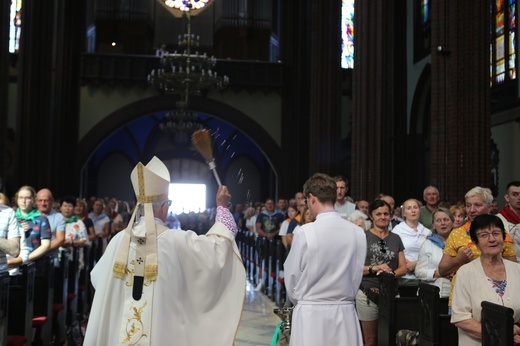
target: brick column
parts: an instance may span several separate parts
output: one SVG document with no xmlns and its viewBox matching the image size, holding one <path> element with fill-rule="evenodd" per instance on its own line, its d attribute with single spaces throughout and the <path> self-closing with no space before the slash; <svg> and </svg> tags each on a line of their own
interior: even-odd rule
<svg viewBox="0 0 520 346">
<path fill-rule="evenodd" d="M 18 71 L 17 117 L 16 136 L 17 151 L 16 160 L 16 190 L 22 185 L 30 185 L 37 189 L 47 185 L 52 172 L 50 164 L 51 142 L 50 124 L 51 114 L 53 58 L 53 50 L 54 2 L 38 1 L 25 1 L 22 10 L 22 22 Z"/>
<path fill-rule="evenodd" d="M 462 200 L 465 193 L 475 185 L 490 187 L 490 98 L 489 75 L 489 2 L 482 0 L 463 2 L 440 0 L 432 3 L 432 96 L 431 119 L 431 184 L 439 188 L 442 198 L 452 202 Z M 447 53 L 439 53 L 437 49 L 441 45 Z"/>
<path fill-rule="evenodd" d="M 310 65 L 307 71 L 310 75 L 309 96 L 310 100 L 310 131 L 309 140 L 311 144 L 309 150 L 309 161 L 310 173 L 321 172 L 333 175 L 341 173 L 338 163 L 340 159 L 341 99 L 341 49 L 341 33 L 338 29 L 341 18 L 341 1 L 332 1 L 312 0 L 309 16 L 311 29 L 308 41 L 310 60 Z"/>
<path fill-rule="evenodd" d="M 80 86 L 80 52 L 85 46 L 85 0 L 78 0 L 61 2 L 57 12 L 57 21 L 55 64 L 55 70 L 53 88 L 54 96 L 51 111 L 52 117 L 50 130 L 52 135 L 50 139 L 53 153 L 49 158 L 54 172 L 50 178 L 49 185 L 57 196 L 63 196 L 69 194 L 75 195 L 79 193 L 79 170 L 82 164 L 76 161 L 79 130 Z"/>
<path fill-rule="evenodd" d="M 79 191 L 78 169 L 75 158 L 78 139 L 79 107 L 79 53 L 84 41 L 85 31 L 83 26 L 84 18 L 84 0 L 68 2 L 48 2 L 32 1 L 26 2 L 22 8 L 22 29 L 20 51 L 18 83 L 18 112 L 16 133 L 17 139 L 17 188 L 23 184 L 32 185 L 35 189 L 49 187 L 55 195 L 74 194 Z"/>
<path fill-rule="evenodd" d="M 406 6 L 402 1 L 357 1 L 355 11 L 355 48 L 352 92 L 353 96 L 352 129 L 352 164 L 351 195 L 371 200 L 380 192 L 394 195 L 394 184 L 396 177 L 404 178 L 399 174 L 394 173 L 400 169 L 399 160 L 406 138 L 406 74 L 405 23 L 401 18 L 405 18 Z"/>
<path fill-rule="evenodd" d="M 282 155 L 286 158 L 284 168 L 279 177 L 281 195 L 289 196 L 297 191 L 301 191 L 303 183 L 315 172 L 321 172 L 333 175 L 340 173 L 339 160 L 340 141 L 341 91 L 340 56 L 340 31 L 341 1 L 303 0 L 302 1 L 282 2 L 281 59 L 286 67 L 283 96 L 282 113 Z"/>
<path fill-rule="evenodd" d="M 9 53 L 8 49 L 9 39 L 9 28 L 10 6 L 10 1 L 2 1 L 0 4 L 0 61 L 3 61 L 0 65 L 0 180 L 0 192 L 5 191 L 5 180 L 7 148 L 6 148 L 8 100 L 9 78 L 8 71 L 9 73 Z"/>
</svg>

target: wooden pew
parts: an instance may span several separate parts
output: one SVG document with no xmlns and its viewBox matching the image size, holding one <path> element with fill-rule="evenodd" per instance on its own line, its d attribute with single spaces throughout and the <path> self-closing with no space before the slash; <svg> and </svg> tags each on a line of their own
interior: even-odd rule
<svg viewBox="0 0 520 346">
<path fill-rule="evenodd" d="M 90 269 L 89 264 L 90 248 L 91 247 L 87 246 L 80 249 L 80 251 L 83 251 L 84 259 L 84 265 L 83 269 L 79 270 L 78 277 L 78 316 L 82 316 L 88 313 L 90 309 L 90 301 L 88 292 L 88 288 L 90 283 Z"/>
<path fill-rule="evenodd" d="M 418 297 L 395 297 L 398 290 L 397 278 L 394 275 L 382 272 L 379 276 L 380 289 L 379 293 L 378 314 L 378 344 L 386 346 L 396 345 L 396 335 L 399 330 L 404 329 L 418 331 L 420 327 L 421 306 Z"/>
<path fill-rule="evenodd" d="M 67 298 L 67 304 L 66 325 L 69 326 L 77 319 L 79 296 L 79 257 L 80 251 L 84 250 L 81 248 L 71 248 L 72 261 L 69 261 L 68 275 Z"/>
<path fill-rule="evenodd" d="M 261 245 L 257 248 L 258 254 L 258 282 L 262 282 L 263 288 L 262 292 L 267 293 L 267 289 L 269 284 L 269 241 L 264 237 L 260 237 L 257 239 Z M 260 279 L 260 275 L 263 277 Z"/>
<path fill-rule="evenodd" d="M 53 301 L 54 293 L 54 260 L 52 256 L 44 256 L 35 262 L 36 271 L 35 276 L 34 304 L 33 315 L 33 328 L 36 328 L 36 334 L 34 338 L 33 344 L 38 345 L 50 345 L 52 338 Z"/>
<path fill-rule="evenodd" d="M 240 252 L 244 267 L 247 269 L 247 251 L 246 234 L 247 230 L 242 229 L 238 229 L 238 231 L 237 235 L 235 239 Z"/>
<path fill-rule="evenodd" d="M 258 257 L 256 247 L 256 242 L 255 235 L 251 232 L 249 232 L 249 248 L 248 252 L 249 266 L 249 279 L 252 283 L 257 281 L 258 267 Z"/>
<path fill-rule="evenodd" d="M 481 313 L 482 337 L 482 345 L 487 346 L 509 346 L 513 345 L 513 327 L 514 323 L 513 316 L 514 312 L 511 308 L 485 301 L 481 303 L 482 310 Z"/>
<path fill-rule="evenodd" d="M 8 334 L 10 336 L 18 336 L 24 337 L 29 343 L 32 339 L 32 324 L 34 303 L 35 267 L 34 262 L 28 262 L 23 265 L 20 268 L 21 275 L 10 277 L 9 298 L 9 311 Z"/>
<path fill-rule="evenodd" d="M 249 278 L 249 260 L 248 256 L 249 246 L 249 234 L 247 233 L 251 233 L 246 229 L 242 230 L 241 229 L 242 234 L 242 238 L 240 251 L 242 258 L 242 259 L 246 273 L 246 278 Z"/>
<path fill-rule="evenodd" d="M 283 265 L 286 257 L 286 251 L 284 246 L 281 240 L 278 240 L 276 244 L 276 254 L 277 258 L 276 265 L 276 288 L 275 301 L 278 307 L 283 308 L 286 302 L 286 291 L 285 286 L 284 277 L 281 277 L 281 273 L 284 269 Z"/>
<path fill-rule="evenodd" d="M 7 343 L 8 314 L 9 286 L 9 271 L 5 271 L 0 273 L 0 345 L 6 345 Z"/>
<path fill-rule="evenodd" d="M 255 282 L 256 278 L 255 277 L 256 272 L 255 249 L 255 241 L 253 232 L 247 231 L 246 236 L 246 257 L 245 255 L 246 261 L 247 277 L 251 282 Z"/>
<path fill-rule="evenodd" d="M 54 289 L 53 312 L 53 329 L 54 339 L 56 344 L 63 344 L 66 340 L 66 321 L 67 305 L 69 265 L 69 250 L 60 251 L 59 267 L 55 267 Z"/>
<path fill-rule="evenodd" d="M 277 278 L 278 276 L 277 269 L 277 243 L 282 241 L 278 238 L 280 237 L 275 237 L 269 241 L 268 263 L 267 264 L 268 268 L 267 283 L 268 284 L 267 291 L 268 297 L 273 301 L 277 300 L 276 299 Z"/>
<path fill-rule="evenodd" d="M 419 286 L 419 296 L 421 308 L 419 336 L 419 344 L 422 346 L 454 346 L 458 344 L 458 334 L 457 329 L 450 321 L 451 317 L 448 313 L 448 298 L 439 298 L 439 287 L 422 282 Z"/>
</svg>

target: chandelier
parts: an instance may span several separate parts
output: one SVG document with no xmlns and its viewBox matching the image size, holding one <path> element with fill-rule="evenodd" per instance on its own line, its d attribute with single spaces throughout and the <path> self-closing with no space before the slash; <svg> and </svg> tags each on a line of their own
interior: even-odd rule
<svg viewBox="0 0 520 346">
<path fill-rule="evenodd" d="M 152 70 L 148 76 L 148 82 L 156 87 L 163 92 L 168 94 L 175 93 L 195 94 L 200 95 L 203 90 L 220 89 L 224 88 L 229 82 L 228 76 L 219 76 L 214 69 L 216 65 L 216 58 L 205 53 L 201 55 L 197 50 L 193 54 L 193 49 L 199 47 L 200 43 L 200 36 L 196 36 L 191 33 L 190 13 L 185 11 L 187 19 L 187 33 L 178 36 L 178 45 L 181 49 L 185 48 L 183 52 L 179 52 L 175 51 L 171 54 L 167 52 L 162 56 L 160 63 L 160 67 Z"/>
<path fill-rule="evenodd" d="M 184 13 L 187 18 L 187 33 L 178 36 L 178 45 L 183 52 L 165 53 L 161 58 L 159 67 L 152 70 L 148 76 L 148 83 L 159 89 L 164 94 L 180 94 L 182 101 L 177 102 L 177 110 L 168 113 L 159 126 L 161 130 L 166 131 L 185 132 L 190 134 L 202 127 L 198 121 L 195 113 L 188 111 L 189 95 L 200 95 L 206 91 L 224 88 L 229 82 L 229 77 L 219 75 L 215 70 L 216 58 L 205 53 L 201 54 L 196 49 L 200 44 L 200 37 L 191 33 L 190 9 L 193 3 L 204 4 L 210 1 L 170 1 L 174 3 L 183 4 L 189 9 Z"/>
<path fill-rule="evenodd" d="M 204 91 L 214 89 L 223 89 L 229 82 L 228 76 L 219 76 L 214 69 L 216 65 L 216 58 L 207 56 L 206 53 L 202 54 L 198 52 L 192 55 L 189 48 L 182 53 L 176 51 L 172 54 L 166 53 L 161 59 L 161 67 L 157 69 L 152 70 L 148 77 L 148 82 L 153 85 L 166 94 L 179 93 L 184 93 L 194 95 L 199 95 Z M 185 34 L 183 39 L 179 41 L 179 45 L 186 44 L 193 46 L 199 46 L 198 37 L 193 36 L 189 37 Z"/>
<path fill-rule="evenodd" d="M 203 125 L 199 122 L 197 114 L 191 111 L 187 110 L 186 103 L 180 100 L 177 104 L 177 109 L 173 111 L 167 113 L 164 118 L 159 124 L 159 128 L 164 131 L 181 132 L 193 133 L 195 131 L 203 128 Z"/>
</svg>

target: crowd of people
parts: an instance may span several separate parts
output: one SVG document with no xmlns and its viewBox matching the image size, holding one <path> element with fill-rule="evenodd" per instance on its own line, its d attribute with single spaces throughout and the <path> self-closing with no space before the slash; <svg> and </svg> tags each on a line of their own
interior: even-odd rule
<svg viewBox="0 0 520 346">
<path fill-rule="evenodd" d="M 515 321 L 520 323 L 520 302 L 513 293 L 520 285 L 520 265 L 516 263 L 520 258 L 520 181 L 509 182 L 504 198 L 505 206 L 500 210 L 492 206 L 495 200 L 488 188 L 476 186 L 467 192 L 462 202 L 451 203 L 441 202 L 439 190 L 431 185 L 424 189 L 423 202 L 411 197 L 396 206 L 393 196 L 381 194 L 371 199 L 352 200 L 348 195 L 348 180 L 342 176 L 332 177 L 318 173 L 307 180 L 302 192 L 295 193 L 294 198 L 267 199 L 263 202 L 246 202 L 226 205 L 239 230 L 253 233 L 260 261 L 266 257 L 265 243 L 279 238 L 286 250 L 285 277 L 288 298 L 295 305 L 292 341 L 299 345 L 322 343 L 324 336 L 332 343 L 377 345 L 379 273 L 395 274 L 402 291 L 416 296 L 419 282 L 426 282 L 440 287 L 440 297 L 448 297 L 452 321 L 459 329 L 460 345 L 480 344 L 482 329 L 480 322 L 480 301 L 486 300 L 513 308 Z M 43 255 L 52 255 L 58 262 L 61 252 L 68 248 L 80 248 L 80 270 L 92 269 L 101 258 L 111 240 L 127 229 L 137 203 L 117 199 L 92 197 L 87 200 L 71 196 L 55 199 L 47 187 L 36 192 L 31 186 L 21 186 L 11 200 L 0 192 L 0 254 L 0 266 L 8 266 L 11 275 L 19 275 L 18 268 L 27 261 L 35 261 L 37 269 Z M 174 215 L 165 208 L 164 221 L 167 228 L 190 230 L 196 235 L 205 235 L 218 220 L 218 211 L 216 207 L 205 212 Z M 343 332 L 334 332 L 324 327 L 322 332 L 309 334 L 312 325 L 328 326 L 328 323 L 345 324 Z M 516 343 L 520 343 L 520 328 L 516 324 L 513 332 Z M 262 270 L 254 289 L 263 290 Z"/>
<path fill-rule="evenodd" d="M 18 268 L 27 261 L 35 261 L 45 255 L 52 255 L 59 260 L 59 250 L 71 247 L 86 247 L 86 251 L 80 251 L 81 257 L 80 264 L 83 268 L 85 258 L 90 258 L 90 269 L 94 266 L 103 254 L 109 241 L 118 233 L 126 228 L 135 207 L 135 201 L 127 201 L 113 197 L 97 197 L 93 196 L 87 199 L 70 196 L 55 199 L 51 191 L 45 187 L 37 192 L 30 186 L 21 186 L 12 198 L 0 192 L 0 211 L 7 210 L 0 214 L 5 225 L 0 223 L 0 227 L 8 229 L 8 222 L 13 222 L 12 229 L 16 228 L 18 232 L 6 234 L 4 238 L 15 239 L 18 246 L 15 257 L 12 251 L 4 251 L 11 275 L 19 275 Z M 205 234 L 210 228 L 214 222 L 215 214 L 215 207 L 205 212 L 174 214 L 170 211 L 165 223 L 172 229 L 191 229 L 198 234 Z M 14 211 L 9 214 L 8 210 Z"/>
<path fill-rule="evenodd" d="M 441 202 L 439 190 L 433 186 L 425 187 L 423 195 L 424 202 L 411 198 L 396 206 L 393 197 L 385 194 L 377 195 L 371 202 L 362 199 L 355 201 L 347 198 L 348 180 L 340 176 L 332 178 L 335 182 L 335 199 L 331 206 L 341 217 L 360 227 L 364 232 L 366 242 L 362 277 L 354 295 L 341 297 L 346 300 L 354 299 L 365 345 L 377 345 L 378 295 L 379 284 L 378 275 L 384 271 L 397 276 L 401 294 L 416 295 L 420 281 L 439 286 L 441 297 L 449 297 L 449 304 L 452 321 L 458 328 L 461 345 L 481 344 L 480 301 L 486 300 L 513 308 L 515 312 L 515 322 L 520 322 L 520 302 L 512 295 L 520 279 L 516 272 L 520 267 L 516 262 L 520 257 L 520 180 L 508 183 L 504 197 L 506 205 L 499 211 L 490 189 L 477 186 L 469 190 L 462 201 L 453 203 Z M 317 219 L 328 210 L 309 210 L 309 202 L 316 195 L 298 191 L 292 199 L 279 198 L 276 202 L 268 198 L 263 205 L 246 206 L 245 213 L 238 212 L 234 214 L 238 224 L 255 235 L 260 259 L 266 254 L 262 254 L 264 241 L 279 237 L 287 252 L 287 259 L 284 266 L 286 286 L 290 300 L 300 309 L 302 289 L 311 285 L 321 286 L 311 280 L 319 280 L 304 275 L 307 267 L 324 282 L 322 276 L 334 267 L 332 278 L 349 271 L 341 268 L 339 258 L 349 255 L 349 247 L 343 243 L 339 235 L 330 235 L 330 242 L 325 244 L 318 243 L 321 238 L 329 238 L 324 228 L 310 239 L 311 228 L 302 226 L 307 223 L 314 223 L 318 227 Z M 337 245 L 342 244 L 343 252 L 335 255 L 338 260 L 324 263 L 317 270 L 314 266 L 324 259 L 311 257 L 312 247 L 321 246 L 320 253 L 336 253 Z M 462 273 L 469 271 L 470 262 L 473 269 L 469 275 L 476 281 L 467 280 L 458 284 L 457 274 L 462 267 Z M 312 321 L 295 320 L 294 324 L 299 324 L 305 331 L 308 322 L 321 325 L 319 314 L 315 314 Z M 350 333 L 350 339 L 335 339 L 341 343 L 347 340 L 355 345 L 359 341 L 355 333 Z M 328 298 L 314 291 L 313 299 L 315 305 Z M 513 332 L 516 343 L 520 342 L 520 328 L 516 325 Z M 293 255 L 298 257 L 298 265 L 293 267 Z M 328 202 L 327 197 L 322 193 L 320 203 Z M 263 289 L 260 275 L 256 289 Z M 294 325 L 296 335 L 305 333 Z M 297 335 L 298 345 L 307 344 Z M 330 281 L 328 288 L 332 291 L 336 284 Z M 293 253 L 297 238 L 298 255 Z M 348 227 L 343 226 L 344 232 L 349 232 Z"/>
<path fill-rule="evenodd" d="M 201 321 L 198 326 L 203 325 L 207 328 L 223 329 L 222 325 L 231 320 L 237 324 L 240 316 L 242 300 L 230 303 L 240 292 L 244 292 L 245 278 L 240 279 L 244 269 L 236 265 L 231 268 L 228 263 L 240 263 L 239 256 L 229 257 L 227 250 L 237 247 L 232 241 L 236 232 L 236 225 L 227 207 L 231 197 L 224 186 L 217 193 L 217 206 L 203 213 L 186 213 L 175 215 L 169 211 L 171 203 L 168 199 L 169 173 L 161 161 L 155 158 L 149 163 L 149 172 L 144 174 L 145 179 L 155 180 L 145 195 L 137 188 L 146 186 L 147 182 L 141 183 L 142 176 L 132 175 L 137 201 L 126 201 L 114 198 L 92 197 L 85 199 L 69 196 L 55 198 L 49 189 L 45 188 L 36 191 L 32 186 L 21 186 L 11 198 L 0 192 L 0 270 L 9 271 L 14 283 L 21 274 L 22 265 L 30 261 L 35 263 L 36 271 L 44 272 L 48 261 L 43 258 L 51 258 L 56 269 L 63 259 L 72 260 L 72 256 L 78 255 L 78 276 L 81 282 L 87 276 L 87 282 L 91 282 L 95 290 L 88 293 L 87 306 L 80 312 L 95 319 L 89 318 L 88 329 L 97 331 L 88 333 L 84 344 L 121 344 L 117 334 L 110 329 L 105 333 L 100 332 L 114 321 L 104 322 L 106 305 L 100 297 L 108 290 L 99 288 L 100 283 L 110 284 L 110 280 L 95 280 L 99 276 L 112 271 L 112 266 L 106 264 L 123 238 L 122 249 L 128 234 L 140 229 L 141 221 L 148 217 L 160 223 L 161 231 L 171 228 L 175 231 L 163 236 L 158 248 L 166 249 L 158 254 L 154 248 L 145 261 L 140 258 L 131 258 L 127 264 L 147 263 L 142 269 L 145 288 L 157 277 L 157 266 L 152 263 L 158 259 L 164 262 L 159 272 L 161 285 L 149 292 L 158 295 L 162 287 L 170 290 L 171 284 L 163 285 L 162 280 L 173 277 L 171 272 L 165 274 L 164 270 L 174 270 L 181 267 L 178 263 L 165 265 L 166 261 L 172 260 L 171 247 L 164 248 L 164 242 L 168 240 L 179 248 L 174 257 L 184 250 L 184 260 L 193 255 L 197 260 L 191 264 L 192 272 L 174 282 L 182 285 L 195 281 L 193 276 L 202 270 L 207 274 L 205 280 L 196 279 L 203 287 L 215 286 L 214 278 L 223 276 L 228 266 L 230 278 L 228 283 L 222 283 L 222 292 L 215 292 L 215 297 L 204 306 L 199 305 L 204 311 L 213 310 L 216 314 L 233 304 L 237 307 L 233 316 L 218 323 Z M 156 323 L 155 335 L 170 335 L 170 328 L 163 328 Z M 222 339 L 230 340 L 234 335 L 234 328 L 225 333 L 220 333 Z M 166 306 L 164 297 L 155 301 L 161 306 Z M 149 193 L 157 185 L 161 188 L 158 194 Z M 193 294 L 193 310 L 200 297 Z M 146 245 L 139 253 L 146 254 L 151 249 Z M 140 234 L 139 244 L 145 243 L 147 237 Z M 191 283 L 192 288 L 204 294 L 195 283 Z M 185 242 L 179 241 L 180 237 L 193 244 L 193 249 Z M 198 340 L 192 333 L 185 333 L 186 337 Z M 155 234 L 151 233 L 147 243 L 152 243 Z M 126 298 L 122 292 L 115 293 L 117 297 Z M 216 262 L 221 261 L 223 265 L 211 268 Z M 182 267 L 188 272 L 190 265 L 185 263 Z M 138 269 L 132 279 L 136 280 L 140 273 Z M 212 257 L 207 254 L 222 248 Z M 186 305 L 189 300 L 186 296 L 181 301 Z M 128 276 L 128 271 L 123 270 L 122 277 Z M 123 311 L 125 303 L 121 301 L 120 307 Z M 134 285 L 122 282 L 125 287 Z M 131 245 L 136 240 L 132 234 Z M 207 264 L 200 256 L 208 258 Z M 144 167 L 140 163 L 135 169 Z M 199 242 L 193 241 L 200 235 Z M 225 236 L 227 241 L 219 242 Z M 145 235 L 150 230 L 146 226 Z M 139 344 L 150 344 L 146 343 L 141 340 Z M 197 344 L 209 344 L 205 341 Z M 213 244 L 208 239 L 215 239 Z M 160 343 L 167 343 L 165 338 Z"/>
<path fill-rule="evenodd" d="M 28 261 L 35 261 L 37 265 L 42 262 L 37 260 L 46 255 L 52 255 L 58 262 L 60 251 L 71 247 L 78 248 L 86 247 L 89 251 L 80 251 L 80 268 L 84 267 L 86 258 L 90 258 L 95 263 L 100 257 L 109 240 L 126 226 L 131 209 L 129 203 L 113 198 L 97 198 L 93 197 L 87 201 L 73 196 L 66 196 L 55 200 L 52 193 L 47 187 L 36 192 L 32 186 L 21 186 L 11 200 L 4 194 L 0 192 L 0 203 L 4 209 L 13 210 L 12 218 L 14 227 L 19 233 L 16 238 L 19 246 L 19 252 L 15 255 L 7 253 L 7 261 L 11 275 L 18 275 L 18 267 Z"/>
</svg>

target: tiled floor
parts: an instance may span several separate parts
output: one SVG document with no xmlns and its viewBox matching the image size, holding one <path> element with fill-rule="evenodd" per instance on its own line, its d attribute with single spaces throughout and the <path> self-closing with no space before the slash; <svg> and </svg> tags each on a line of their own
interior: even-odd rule
<svg viewBox="0 0 520 346">
<path fill-rule="evenodd" d="M 272 312 L 277 305 L 261 292 L 256 292 L 253 285 L 248 282 L 246 288 L 246 294 L 241 321 L 237 335 L 235 339 L 235 346 L 251 346 L 249 345 L 263 346 L 270 345 L 271 339 L 275 331 L 275 327 L 282 321 L 279 317 Z"/>
</svg>

